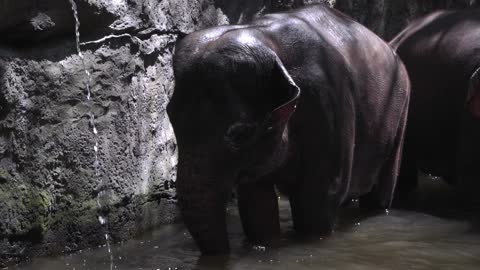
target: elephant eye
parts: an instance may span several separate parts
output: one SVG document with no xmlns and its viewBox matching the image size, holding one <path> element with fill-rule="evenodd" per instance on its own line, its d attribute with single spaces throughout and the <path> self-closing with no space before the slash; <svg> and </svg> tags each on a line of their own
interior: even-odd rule
<svg viewBox="0 0 480 270">
<path fill-rule="evenodd" d="M 249 123 L 241 122 L 237 122 L 229 127 L 226 132 L 224 140 L 230 149 L 234 150 L 238 150 L 252 141 L 256 130 L 257 130 L 257 125 Z"/>
</svg>

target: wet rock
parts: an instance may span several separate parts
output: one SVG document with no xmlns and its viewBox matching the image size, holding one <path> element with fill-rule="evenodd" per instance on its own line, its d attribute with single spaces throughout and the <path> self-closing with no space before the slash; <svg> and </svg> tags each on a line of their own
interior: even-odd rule
<svg viewBox="0 0 480 270">
<path fill-rule="evenodd" d="M 236 1 L 222 0 L 215 0 L 215 5 L 219 7 L 227 16 L 232 24 L 239 24 L 246 23 L 253 19 L 255 16 L 259 16 L 265 13 L 281 11 L 312 4 L 326 4 L 333 7 L 335 0 L 264 0 L 262 1 L 254 0 Z"/>
<path fill-rule="evenodd" d="M 109 222 L 109 233 L 114 241 L 124 240 L 160 224 L 177 220 L 174 189 L 176 158 L 175 140 L 165 110 L 173 85 L 171 62 L 175 42 L 178 37 L 192 31 L 209 26 L 228 23 L 227 17 L 210 1 L 183 1 L 180 6 L 177 1 L 126 1 L 120 0 L 82 1 L 76 0 L 80 20 L 81 48 L 87 70 L 92 74 L 91 84 L 92 100 L 87 100 L 86 76 L 81 58 L 76 53 L 73 14 L 67 0 L 13 1 L 8 0 L 0 2 L 0 32 L 4 38 L 0 43 L 0 217 L 0 267 L 29 257 L 75 251 L 82 248 L 104 244 L 104 229 L 98 221 L 98 215 L 103 214 Z M 98 172 L 95 171 L 94 141 L 98 141 Z M 93 112 L 98 136 L 93 133 L 90 118 Z M 96 196 L 103 191 L 99 207 Z"/>
<path fill-rule="evenodd" d="M 32 41 L 37 42 L 52 37 L 70 33 L 74 26 L 74 21 L 70 4 L 68 0 L 39 0 L 35 1 L 27 0 L 4 0 L 0 2 L 0 35 L 3 37 L 1 43 L 13 44 L 16 46 L 33 46 Z M 102 28 L 106 27 L 113 22 L 116 14 L 118 15 L 118 1 L 77 1 L 81 21 L 84 22 L 82 31 L 90 31 L 98 28 Z"/>
</svg>

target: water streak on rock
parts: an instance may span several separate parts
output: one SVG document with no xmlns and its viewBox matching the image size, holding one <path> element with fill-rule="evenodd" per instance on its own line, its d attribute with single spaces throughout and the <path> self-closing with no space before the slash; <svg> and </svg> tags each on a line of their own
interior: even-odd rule
<svg viewBox="0 0 480 270">
<path fill-rule="evenodd" d="M 100 210 L 103 206 L 101 201 L 102 197 L 106 195 L 105 190 L 105 184 L 99 172 L 99 160 L 98 156 L 99 150 L 99 146 L 98 139 L 99 141 L 98 131 L 95 124 L 95 115 L 92 109 L 93 105 L 92 94 L 91 90 L 92 78 L 91 74 L 86 65 L 85 58 L 80 48 L 80 23 L 78 15 L 78 11 L 77 6 L 74 0 L 69 0 L 73 13 L 75 21 L 76 51 L 78 55 L 81 60 L 82 66 L 86 76 L 85 87 L 87 92 L 86 94 L 87 102 L 89 103 L 90 111 L 90 124 L 92 128 L 92 132 L 94 135 L 94 148 L 93 146 L 94 154 L 94 168 L 95 176 L 99 181 L 98 191 L 97 198 L 97 204 Z M 104 229 L 104 236 L 106 243 L 106 245 L 110 260 L 110 270 L 112 270 L 114 265 L 113 260 L 113 256 L 110 245 L 110 239 L 109 234 L 108 221 L 106 217 L 99 215 L 98 218 L 99 222 Z"/>
</svg>

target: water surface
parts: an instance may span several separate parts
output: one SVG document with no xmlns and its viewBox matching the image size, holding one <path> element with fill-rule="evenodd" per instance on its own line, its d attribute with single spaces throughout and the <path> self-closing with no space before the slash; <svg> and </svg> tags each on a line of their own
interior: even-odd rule
<svg viewBox="0 0 480 270">
<path fill-rule="evenodd" d="M 454 191 L 435 178 L 424 179 L 421 190 L 411 201 L 411 207 L 401 210 L 397 209 L 371 216 L 362 212 L 358 209 L 349 208 L 342 211 L 338 227 L 333 235 L 314 242 L 306 243 L 296 240 L 292 231 L 288 202 L 280 200 L 283 237 L 281 247 L 272 249 L 253 247 L 244 242 L 237 211 L 233 206 L 229 210 L 229 227 L 232 250 L 231 255 L 226 257 L 200 259 L 193 241 L 182 224 L 178 224 L 163 226 L 134 240 L 112 246 L 114 257 L 113 269 L 286 269 L 290 270 L 303 269 L 344 269 L 353 270 L 370 269 L 451 269 L 476 270 L 480 269 L 480 234 L 477 229 L 478 219 L 474 213 L 480 213 L 474 206 L 464 203 Z M 110 260 L 106 248 L 102 247 L 56 258 L 42 258 L 10 269 L 26 270 L 95 269 L 110 269 Z"/>
</svg>

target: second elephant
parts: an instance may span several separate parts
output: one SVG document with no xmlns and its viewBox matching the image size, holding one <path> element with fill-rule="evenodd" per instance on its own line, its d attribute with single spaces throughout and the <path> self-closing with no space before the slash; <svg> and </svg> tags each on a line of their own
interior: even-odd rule
<svg viewBox="0 0 480 270">
<path fill-rule="evenodd" d="M 480 9 L 461 11 L 438 11 L 414 21 L 390 43 L 405 63 L 410 77 L 412 87 L 404 154 L 398 188 L 399 197 L 404 197 L 417 186 L 417 169 L 443 177 L 449 183 L 464 191 L 471 192 L 475 195 L 480 187 L 480 27 Z"/>
</svg>

